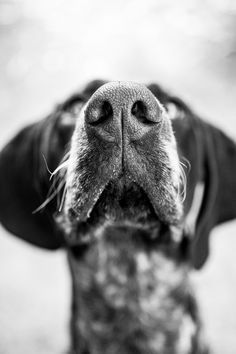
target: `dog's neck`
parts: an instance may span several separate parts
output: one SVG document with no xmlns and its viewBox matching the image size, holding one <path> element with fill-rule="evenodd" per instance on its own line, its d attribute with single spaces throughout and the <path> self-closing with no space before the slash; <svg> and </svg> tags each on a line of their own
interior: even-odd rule
<svg viewBox="0 0 236 354">
<path fill-rule="evenodd" d="M 69 249 L 69 261 L 73 282 L 73 310 L 72 329 L 74 346 L 77 353 L 89 353 L 118 354 L 145 353 L 166 354 L 191 353 L 192 340 L 199 334 L 196 322 L 192 317 L 195 313 L 188 280 L 188 263 L 182 259 L 181 240 L 173 240 L 170 229 L 166 228 L 165 234 L 153 239 L 148 237 L 148 233 L 132 228 L 112 225 L 104 228 L 94 241 L 87 245 L 73 247 Z M 189 307 L 193 308 L 193 313 L 189 312 Z"/>
</svg>

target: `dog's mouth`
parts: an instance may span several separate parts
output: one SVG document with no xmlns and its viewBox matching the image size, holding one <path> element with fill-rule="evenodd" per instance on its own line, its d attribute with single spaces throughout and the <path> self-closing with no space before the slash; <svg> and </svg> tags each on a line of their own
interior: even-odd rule
<svg viewBox="0 0 236 354">
<path fill-rule="evenodd" d="M 76 208 L 70 207 L 66 212 L 64 211 L 62 219 L 59 218 L 61 225 L 70 239 L 70 244 L 86 243 L 90 237 L 94 238 L 98 230 L 109 225 L 115 225 L 118 227 L 130 227 L 134 229 L 146 231 L 152 236 L 159 229 L 161 222 L 149 198 L 141 186 L 132 181 L 124 175 L 116 179 L 109 182 L 95 199 L 96 200 L 94 204 L 90 204 L 86 207 L 90 210 L 88 215 L 85 220 L 81 219 L 76 212 Z"/>
<path fill-rule="evenodd" d="M 154 221 L 158 219 L 157 215 L 151 202 L 147 195 L 141 186 L 134 182 L 127 181 L 124 176 L 117 180 L 109 182 L 103 191 L 93 209 L 91 213 L 91 217 L 94 217 L 96 215 L 103 216 L 110 220 L 119 221 L 117 222 L 126 220 L 132 222 L 139 223 L 144 223 L 150 221 Z"/>
</svg>

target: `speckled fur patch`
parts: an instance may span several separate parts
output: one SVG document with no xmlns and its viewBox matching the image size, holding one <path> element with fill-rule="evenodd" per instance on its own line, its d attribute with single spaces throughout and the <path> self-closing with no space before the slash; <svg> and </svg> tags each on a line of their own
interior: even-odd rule
<svg viewBox="0 0 236 354">
<path fill-rule="evenodd" d="M 145 236 L 137 230 L 113 226 L 108 226 L 103 229 L 97 239 L 77 258 L 72 249 L 69 253 L 69 260 L 73 279 L 75 296 L 74 301 L 72 325 L 74 329 L 74 342 L 76 353 L 107 354 L 147 354 L 187 354 L 194 353 L 192 346 L 199 334 L 199 324 L 189 310 L 189 302 L 191 302 L 191 290 L 188 278 L 188 266 L 179 260 L 179 251 L 178 246 L 170 252 L 169 245 L 155 241 L 148 243 Z"/>
</svg>

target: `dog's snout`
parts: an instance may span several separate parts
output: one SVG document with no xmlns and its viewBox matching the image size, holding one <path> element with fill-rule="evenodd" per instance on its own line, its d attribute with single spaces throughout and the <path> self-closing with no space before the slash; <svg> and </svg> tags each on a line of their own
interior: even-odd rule
<svg viewBox="0 0 236 354">
<path fill-rule="evenodd" d="M 82 222 L 87 220 L 93 214 L 94 210 L 99 210 L 107 219 L 118 220 L 136 220 L 136 211 L 137 200 L 142 200 L 142 206 L 137 211 L 138 218 L 150 218 L 154 215 L 165 222 L 175 223 L 180 219 L 182 211 L 179 195 L 181 176 L 174 136 L 170 120 L 163 107 L 147 87 L 140 84 L 125 82 L 111 82 L 100 87 L 89 99 L 81 112 L 72 137 L 69 161 L 67 168 L 67 177 L 65 210 L 69 223 L 74 221 L 69 217 L 71 209 L 76 211 L 76 219 Z"/>
<path fill-rule="evenodd" d="M 108 141 L 114 141 L 119 142 L 123 140 L 135 141 L 141 138 L 162 120 L 162 108 L 151 92 L 144 86 L 139 84 L 123 82 L 114 82 L 105 85 L 96 91 L 89 101 L 85 110 L 85 122 L 88 129 L 92 129 L 93 133 L 98 136 L 103 140 Z"/>
</svg>

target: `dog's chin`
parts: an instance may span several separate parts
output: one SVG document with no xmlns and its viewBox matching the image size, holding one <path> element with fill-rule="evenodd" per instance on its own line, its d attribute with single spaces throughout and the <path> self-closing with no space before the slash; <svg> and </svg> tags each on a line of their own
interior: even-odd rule
<svg viewBox="0 0 236 354">
<path fill-rule="evenodd" d="M 104 219 L 111 222 L 122 224 L 122 222 L 126 224 L 128 223 L 136 225 L 139 224 L 152 224 L 159 220 L 147 195 L 141 187 L 135 182 L 126 181 L 125 178 L 119 178 L 119 180 L 109 182 L 101 194 L 93 209 L 87 222 L 89 223 L 95 220 L 99 220 Z"/>
<path fill-rule="evenodd" d="M 59 221 L 60 225 L 64 230 L 70 243 L 86 242 L 87 238 L 95 237 L 100 231 L 108 226 L 113 226 L 118 228 L 123 227 L 130 229 L 148 232 L 152 235 L 159 229 L 161 223 L 156 213 L 152 204 L 144 190 L 136 183 L 129 180 L 124 177 L 120 177 L 119 179 L 109 182 L 100 195 L 92 209 L 87 219 L 80 221 L 70 209 L 70 216 L 66 215 Z"/>
</svg>

